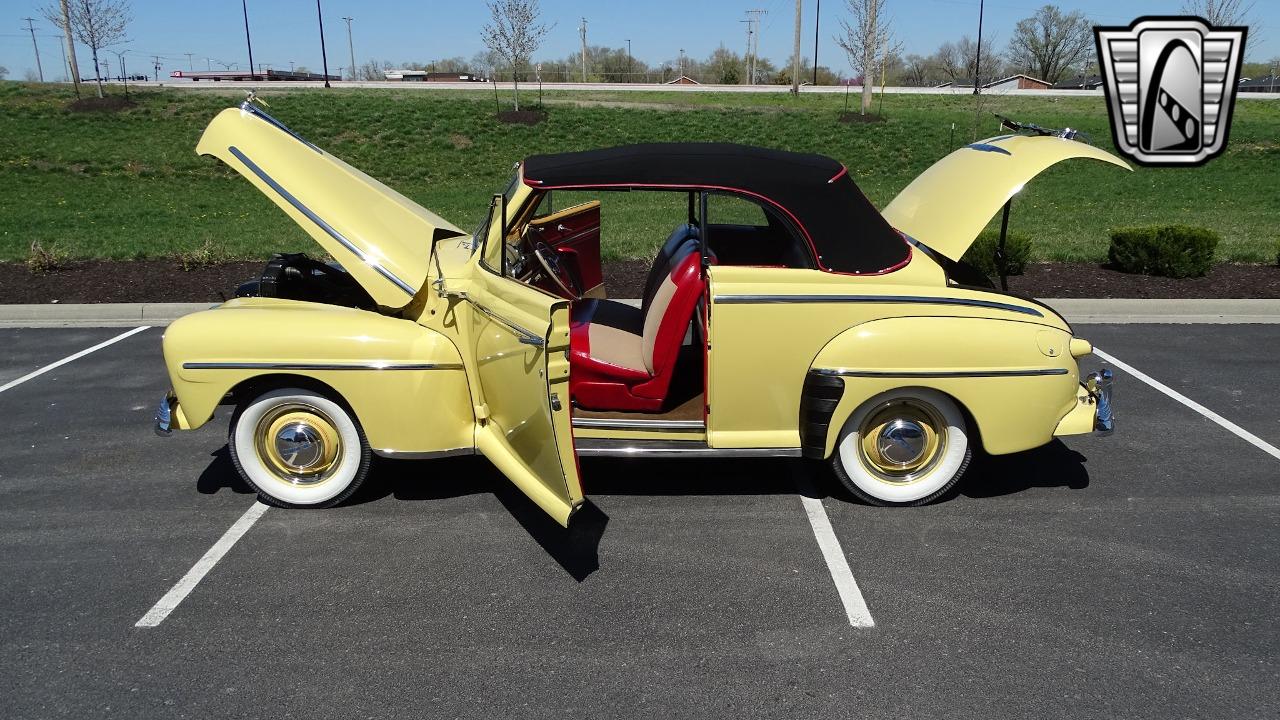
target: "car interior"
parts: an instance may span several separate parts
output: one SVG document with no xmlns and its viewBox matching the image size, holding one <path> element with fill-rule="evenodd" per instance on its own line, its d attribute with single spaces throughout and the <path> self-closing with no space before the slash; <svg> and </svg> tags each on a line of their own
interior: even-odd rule
<svg viewBox="0 0 1280 720">
<path fill-rule="evenodd" d="M 789 220 L 752 199 L 719 191 L 595 191 L 591 197 L 581 191 L 553 190 L 541 192 L 511 224 L 507 237 L 507 272 L 513 277 L 571 301 L 571 394 L 576 417 L 702 420 L 704 415 L 705 341 L 708 318 L 707 267 L 718 265 L 812 268 L 812 257 Z M 651 237 L 667 236 L 655 252 L 643 285 L 639 306 L 608 298 L 601 267 L 601 232 L 612 218 L 624 232 L 638 232 Z M 644 242 L 644 238 L 624 238 L 628 243 Z M 666 195 L 660 202 L 646 196 Z"/>
</svg>

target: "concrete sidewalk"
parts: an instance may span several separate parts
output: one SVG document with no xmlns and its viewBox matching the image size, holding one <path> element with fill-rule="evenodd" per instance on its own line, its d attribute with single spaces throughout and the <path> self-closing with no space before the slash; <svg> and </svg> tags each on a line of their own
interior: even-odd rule
<svg viewBox="0 0 1280 720">
<path fill-rule="evenodd" d="M 1161 323 L 1184 324 L 1280 324 L 1280 299 L 1045 299 L 1046 303 L 1060 312 L 1073 324 L 1146 324 Z M 215 306 L 210 303 L 121 303 L 115 304 L 24 304 L 0 305 L 0 327 L 122 327 L 143 325 L 164 326 L 181 316 Z"/>
</svg>

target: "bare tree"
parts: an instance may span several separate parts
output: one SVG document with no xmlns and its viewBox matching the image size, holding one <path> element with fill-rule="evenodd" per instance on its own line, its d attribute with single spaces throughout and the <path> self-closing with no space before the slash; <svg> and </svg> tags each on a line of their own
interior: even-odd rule
<svg viewBox="0 0 1280 720">
<path fill-rule="evenodd" d="M 8 68 L 4 66 L 0 66 L 0 80 L 3 80 L 7 76 L 9 72 Z"/>
<path fill-rule="evenodd" d="M 1187 14 L 1200 16 L 1214 26 L 1245 25 L 1250 24 L 1250 16 L 1256 4 L 1254 0 L 1183 0 L 1182 11 Z"/>
<path fill-rule="evenodd" d="M 482 28 L 482 36 L 485 46 L 508 62 L 512 68 L 515 109 L 519 111 L 518 88 L 518 79 L 532 53 L 536 51 L 550 28 L 538 21 L 540 10 L 537 0 L 489 0 L 487 4 L 492 20 Z"/>
<path fill-rule="evenodd" d="M 1080 11 L 1065 13 L 1055 5 L 1044 5 L 1031 16 L 1018 22 L 1008 48 L 1008 59 L 1018 68 L 1052 84 L 1058 82 L 1068 69 L 1088 57 L 1094 46 L 1094 39 L 1091 24 Z"/>
<path fill-rule="evenodd" d="M 364 81 L 381 81 L 386 79 L 382 63 L 380 63 L 376 60 L 370 60 L 365 63 L 353 71 L 353 78 Z"/>
<path fill-rule="evenodd" d="M 842 34 L 835 37 L 835 41 L 845 51 L 852 69 L 863 78 L 861 113 L 865 115 L 871 106 L 871 93 L 875 75 L 882 66 L 886 57 L 901 50 L 901 43 L 895 42 L 889 26 L 891 20 L 884 11 L 887 0 L 844 0 L 851 20 L 840 19 Z"/>
<path fill-rule="evenodd" d="M 50 22 L 65 32 L 68 28 L 80 42 L 90 48 L 94 62 L 98 98 L 103 98 L 102 80 L 98 58 L 99 50 L 126 40 L 127 25 L 133 19 L 128 0 L 69 0 L 68 13 L 64 16 L 61 2 L 49 5 L 41 10 L 42 15 Z"/>
<path fill-rule="evenodd" d="M 941 74 L 957 85 L 972 82 L 979 86 L 999 75 L 1001 60 L 991 49 L 995 42 L 995 37 L 990 41 L 984 40 L 981 52 L 981 70 L 989 74 L 980 78 L 975 77 L 978 70 L 978 44 L 968 36 L 963 36 L 957 43 L 947 42 L 940 46 L 932 59 L 935 66 Z"/>
<path fill-rule="evenodd" d="M 923 57 L 917 54 L 907 54 L 902 61 L 902 80 L 906 85 L 920 87 L 928 85 L 934 68 L 932 59 Z"/>
</svg>

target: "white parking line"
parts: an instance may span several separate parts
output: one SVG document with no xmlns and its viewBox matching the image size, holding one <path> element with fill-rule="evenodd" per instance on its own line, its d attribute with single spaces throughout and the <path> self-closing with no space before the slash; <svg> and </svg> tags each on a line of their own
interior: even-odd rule
<svg viewBox="0 0 1280 720">
<path fill-rule="evenodd" d="M 269 507 L 261 502 L 255 502 L 166 594 L 136 623 L 134 627 L 154 627 L 159 625 L 190 593 L 201 580 L 262 515 Z"/>
<path fill-rule="evenodd" d="M 1116 367 L 1192 409 L 1275 458 L 1280 460 L 1280 449 L 1270 444 L 1223 417 L 1136 369 L 1095 347 L 1093 352 Z"/>
<path fill-rule="evenodd" d="M 0 392 L 4 392 L 25 382 L 87 355 L 146 330 L 152 326 L 141 326 L 123 333 L 94 346 L 87 348 L 0 386 Z"/>
<path fill-rule="evenodd" d="M 809 497 L 802 483 L 801 490 L 801 500 L 818 544 L 833 580 L 851 626 L 866 628 L 874 627 L 874 621 L 851 570 L 846 557 L 830 523 L 829 517 L 821 500 Z"/>
</svg>

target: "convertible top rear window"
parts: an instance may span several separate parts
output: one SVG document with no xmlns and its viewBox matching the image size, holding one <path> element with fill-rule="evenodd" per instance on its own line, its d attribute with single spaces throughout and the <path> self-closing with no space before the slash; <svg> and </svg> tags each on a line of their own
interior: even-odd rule
<svg viewBox="0 0 1280 720">
<path fill-rule="evenodd" d="M 661 143 L 625 146 L 584 152 L 530 156 L 524 163 L 524 182 L 538 189 L 569 188 L 650 187 L 680 189 L 718 189 L 740 193 L 767 202 L 791 217 L 804 235 L 819 267 L 829 271 L 860 274 L 885 272 L 903 265 L 910 256 L 909 246 L 860 191 L 842 164 L 825 156 L 722 143 Z"/>
</svg>

